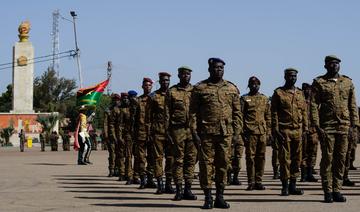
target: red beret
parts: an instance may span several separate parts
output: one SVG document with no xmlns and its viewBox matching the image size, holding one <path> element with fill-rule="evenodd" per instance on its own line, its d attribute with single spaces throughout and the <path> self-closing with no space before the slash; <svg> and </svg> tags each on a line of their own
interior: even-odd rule
<svg viewBox="0 0 360 212">
<path fill-rule="evenodd" d="M 121 99 L 120 95 L 119 95 L 115 93 L 114 92 L 111 96 L 111 98 L 117 100 Z"/>
<path fill-rule="evenodd" d="M 121 98 L 122 97 L 128 96 L 128 93 L 126 92 L 122 92 L 121 94 Z"/>
<path fill-rule="evenodd" d="M 143 79 L 143 83 L 148 82 L 152 84 L 153 84 L 153 82 L 150 78 L 144 77 Z"/>
<path fill-rule="evenodd" d="M 158 73 L 159 77 L 166 76 L 171 77 L 171 75 L 169 73 L 165 72 L 159 72 L 159 75 Z"/>
</svg>

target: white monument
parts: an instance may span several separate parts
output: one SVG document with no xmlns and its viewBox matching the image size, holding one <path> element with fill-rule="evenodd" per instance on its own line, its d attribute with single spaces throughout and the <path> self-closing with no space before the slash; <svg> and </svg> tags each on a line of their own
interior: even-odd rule
<svg viewBox="0 0 360 212">
<path fill-rule="evenodd" d="M 21 23 L 18 29 L 19 33 L 19 42 L 16 42 L 13 48 L 13 83 L 12 81 L 13 89 L 13 105 L 11 113 L 34 113 L 33 106 L 33 95 L 34 55 L 34 48 L 29 40 L 28 42 L 30 27 L 30 23 L 27 21 Z"/>
</svg>

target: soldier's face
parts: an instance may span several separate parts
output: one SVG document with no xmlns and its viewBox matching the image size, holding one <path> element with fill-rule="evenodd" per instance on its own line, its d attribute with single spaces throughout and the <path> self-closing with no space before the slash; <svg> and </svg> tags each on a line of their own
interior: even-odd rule
<svg viewBox="0 0 360 212">
<path fill-rule="evenodd" d="M 220 62 L 216 62 L 216 63 L 210 66 L 209 65 L 210 78 L 217 79 L 222 79 L 224 74 L 224 64 Z"/>
<path fill-rule="evenodd" d="M 258 81 L 254 80 L 252 81 L 250 81 L 248 86 L 250 90 L 251 93 L 257 93 L 259 91 L 260 87 L 260 83 Z"/>
<path fill-rule="evenodd" d="M 188 84 L 190 82 L 191 78 L 191 72 L 187 70 L 182 70 L 184 71 L 179 72 L 178 76 L 180 80 L 180 83 L 184 84 Z"/>
<path fill-rule="evenodd" d="M 291 85 L 289 86 L 294 86 L 297 80 L 297 73 L 295 72 L 289 72 L 285 74 L 285 78 L 286 84 Z"/>
<path fill-rule="evenodd" d="M 340 65 L 339 61 L 335 60 L 331 60 L 333 61 L 329 61 L 325 63 L 325 66 L 324 66 L 327 71 L 331 74 L 333 74 L 333 75 L 338 73 L 340 69 Z"/>
<path fill-rule="evenodd" d="M 128 97 L 127 96 L 123 96 L 122 99 L 122 104 L 127 105 L 125 106 L 129 105 L 130 102 Z"/>
<path fill-rule="evenodd" d="M 144 93 L 147 94 L 151 92 L 152 88 L 152 83 L 148 82 L 144 82 L 142 86 Z"/>
<path fill-rule="evenodd" d="M 170 82 L 170 77 L 168 76 L 161 76 L 159 80 L 160 87 L 163 89 L 168 89 Z"/>
</svg>

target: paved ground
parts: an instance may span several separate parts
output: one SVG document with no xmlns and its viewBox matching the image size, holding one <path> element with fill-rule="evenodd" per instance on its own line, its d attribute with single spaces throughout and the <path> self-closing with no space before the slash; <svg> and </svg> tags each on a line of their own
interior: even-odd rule
<svg viewBox="0 0 360 212">
<path fill-rule="evenodd" d="M 200 200 L 192 201 L 183 201 L 177 202 L 171 201 L 172 195 L 153 195 L 154 189 L 138 190 L 136 185 L 127 186 L 113 178 L 107 178 L 107 151 L 97 151 L 92 154 L 93 165 L 83 166 L 75 165 L 76 153 L 72 151 L 68 152 L 40 152 L 39 148 L 35 147 L 22 153 L 18 152 L 18 148 L 0 148 L 0 211 L 88 211 L 138 211 L 142 210 L 153 211 L 199 211 L 204 197 L 199 187 L 199 182 L 195 181 L 194 190 Z M 322 203 L 323 198 L 319 183 L 298 183 L 305 191 L 305 195 L 284 197 L 279 196 L 280 190 L 280 182 L 271 178 L 270 149 L 268 149 L 265 178 L 264 182 L 268 190 L 262 191 L 245 191 L 247 185 L 235 186 L 228 186 L 224 195 L 231 205 L 231 211 L 274 211 L 278 212 L 285 211 L 358 211 L 360 207 L 360 170 L 351 172 L 351 178 L 357 183 L 357 187 L 344 187 L 343 193 L 347 196 L 348 202 L 328 204 Z M 244 171 L 240 177 L 242 182 L 246 181 Z M 356 160 L 355 165 L 359 166 L 360 160 Z"/>
</svg>

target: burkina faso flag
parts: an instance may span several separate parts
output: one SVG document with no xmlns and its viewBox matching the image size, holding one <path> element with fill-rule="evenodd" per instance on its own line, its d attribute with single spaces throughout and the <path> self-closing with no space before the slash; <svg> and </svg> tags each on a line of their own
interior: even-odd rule
<svg viewBox="0 0 360 212">
<path fill-rule="evenodd" d="M 77 91 L 77 106 L 79 107 L 83 105 L 89 106 L 96 107 L 97 103 L 99 102 L 102 95 L 109 82 L 109 79 L 106 80 L 94 86 L 85 88 L 82 88 Z"/>
</svg>

